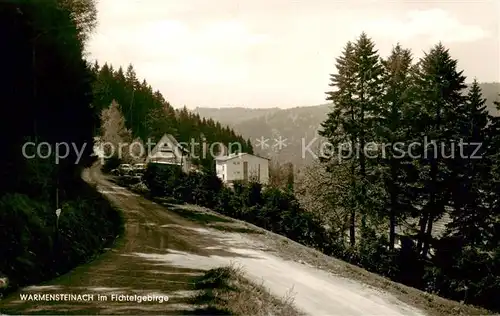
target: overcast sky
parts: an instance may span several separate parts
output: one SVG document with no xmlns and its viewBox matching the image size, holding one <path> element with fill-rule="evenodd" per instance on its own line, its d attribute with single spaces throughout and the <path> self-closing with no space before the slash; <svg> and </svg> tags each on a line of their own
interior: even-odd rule
<svg viewBox="0 0 500 316">
<path fill-rule="evenodd" d="M 133 64 L 139 77 L 144 78 L 176 107 L 185 105 L 192 109 L 198 106 L 213 107 L 237 106 L 254 107 L 288 107 L 323 104 L 330 74 L 335 71 L 334 61 L 347 41 L 355 39 L 363 31 L 373 38 L 381 54 L 385 57 L 396 42 L 412 50 L 417 58 L 440 40 L 449 48 L 453 57 L 459 60 L 459 66 L 471 80 L 474 76 L 480 81 L 500 81 L 499 19 L 500 11 L 500 0 L 410 1 L 398 1 L 268 0 L 98 0 L 99 24 L 87 47 L 90 57 L 102 63 L 109 62 L 115 67 Z"/>
</svg>

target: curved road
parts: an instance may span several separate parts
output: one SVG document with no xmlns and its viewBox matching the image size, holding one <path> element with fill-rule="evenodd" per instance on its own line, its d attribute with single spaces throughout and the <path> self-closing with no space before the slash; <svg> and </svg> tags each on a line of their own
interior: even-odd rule
<svg viewBox="0 0 500 316">
<path fill-rule="evenodd" d="M 386 294 L 369 288 L 359 283 L 342 278 L 314 268 L 290 261 L 286 261 L 264 250 L 248 234 L 223 232 L 188 220 L 157 204 L 117 186 L 101 174 L 97 167 L 85 171 L 83 176 L 86 181 L 96 183 L 98 190 L 122 209 L 126 221 L 125 234 L 117 246 L 104 254 L 100 258 L 42 286 L 28 287 L 0 301 L 0 309 L 9 314 L 160 314 L 189 314 L 195 306 L 188 305 L 188 299 L 193 293 L 193 277 L 200 275 L 209 268 L 235 263 L 243 268 L 247 276 L 258 283 L 262 282 L 275 296 L 283 296 L 293 292 L 296 306 L 308 314 L 317 316 L 324 315 L 423 315 L 422 313 Z M 21 300 L 21 294 L 92 294 L 93 301 L 31 301 Z M 130 295 L 147 295 L 159 297 L 169 296 L 169 302 L 154 302 L 116 301 L 119 294 Z"/>
</svg>

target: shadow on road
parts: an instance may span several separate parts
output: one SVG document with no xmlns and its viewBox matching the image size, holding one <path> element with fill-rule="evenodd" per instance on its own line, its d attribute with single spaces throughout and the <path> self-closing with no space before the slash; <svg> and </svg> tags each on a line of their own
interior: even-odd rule
<svg viewBox="0 0 500 316">
<path fill-rule="evenodd" d="M 232 233 L 258 234 L 262 234 L 262 232 L 248 227 L 246 227 L 239 223 L 229 219 L 224 218 L 215 214 L 211 214 L 209 210 L 196 210 L 197 206 L 189 205 L 180 205 L 169 203 L 160 203 L 169 209 L 167 210 L 172 211 L 181 216 L 192 221 L 209 227 L 220 231 Z"/>
<path fill-rule="evenodd" d="M 166 211 L 165 207 L 129 192 L 104 179 L 98 170 L 91 168 L 89 177 L 101 192 L 115 204 L 122 209 L 125 221 L 125 232 L 115 248 L 111 249 L 94 261 L 75 269 L 69 273 L 42 285 L 24 288 L 0 301 L 0 312 L 8 314 L 134 314 L 171 314 L 224 315 L 224 311 L 206 310 L 199 310 L 193 300 L 195 279 L 214 266 L 222 258 L 232 258 L 247 256 L 232 251 L 200 224 L 228 222 L 227 220 L 213 216 L 197 214 L 186 209 L 177 208 L 174 213 Z M 51 294 L 92 295 L 93 300 L 85 301 L 73 299 L 68 301 L 53 299 L 28 301 L 20 298 L 26 294 Z M 168 302 L 157 302 L 117 301 L 115 295 L 124 295 L 169 296 Z M 181 216 L 192 220 L 185 220 Z"/>
<path fill-rule="evenodd" d="M 189 207 L 184 207 L 172 204 L 167 204 L 164 206 L 167 206 L 169 211 L 172 211 L 185 218 L 198 223 L 201 224 L 223 223 L 228 223 L 233 221 L 211 214 L 199 212 L 188 208 Z"/>
</svg>

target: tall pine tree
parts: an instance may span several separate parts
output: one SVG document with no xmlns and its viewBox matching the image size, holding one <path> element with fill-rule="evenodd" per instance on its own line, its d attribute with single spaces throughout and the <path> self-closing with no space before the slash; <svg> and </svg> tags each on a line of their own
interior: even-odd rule
<svg viewBox="0 0 500 316">
<path fill-rule="evenodd" d="M 484 204 L 485 195 L 482 189 L 482 184 L 489 181 L 491 166 L 484 157 L 486 150 L 487 125 L 489 121 L 485 103 L 478 82 L 474 81 L 467 96 L 466 101 L 461 109 L 460 118 L 456 123 L 457 130 L 462 141 L 455 154 L 454 177 L 450 186 L 453 190 L 453 210 L 451 214 L 452 222 L 448 226 L 450 233 L 461 238 L 467 244 L 475 246 L 481 245 L 485 238 L 491 224 L 490 211 L 489 206 Z"/>
<path fill-rule="evenodd" d="M 439 219 L 452 204 L 450 200 L 451 196 L 449 185 L 452 179 L 450 167 L 453 163 L 453 146 L 458 141 L 455 124 L 466 98 L 463 93 L 465 86 L 465 78 L 461 71 L 457 70 L 457 61 L 451 58 L 449 51 L 440 43 L 432 48 L 420 61 L 416 73 L 416 98 L 414 104 L 418 109 L 412 127 L 423 148 L 422 155 L 417 158 L 420 175 L 420 188 L 417 199 L 415 203 L 423 210 L 419 221 L 419 238 L 418 249 L 426 257 L 430 246 L 434 221 Z"/>
<path fill-rule="evenodd" d="M 359 190 L 355 191 L 357 203 L 361 212 L 361 226 L 363 231 L 367 229 L 366 220 L 368 215 L 374 218 L 372 210 L 378 208 L 380 198 L 378 186 L 373 184 L 377 162 L 374 158 L 368 145 L 376 140 L 374 130 L 377 112 L 378 114 L 381 103 L 382 87 L 382 79 L 383 69 L 380 56 L 375 48 L 374 42 L 363 32 L 359 37 L 355 44 L 354 54 L 353 58 L 356 75 L 354 100 L 356 105 L 358 119 L 357 130 L 357 149 L 356 154 L 359 160 L 359 176 L 361 180 Z M 374 157 L 378 159 L 378 152 Z"/>
<path fill-rule="evenodd" d="M 383 97 L 381 105 L 378 110 L 376 131 L 378 141 L 383 144 L 389 144 L 381 156 L 379 170 L 388 199 L 387 203 L 383 204 L 383 211 L 389 209 L 389 248 L 394 249 L 397 220 L 404 215 L 405 210 L 411 207 L 410 197 L 406 194 L 411 172 L 411 165 L 407 164 L 408 157 L 400 155 L 396 150 L 407 150 L 405 143 L 408 133 L 407 125 L 411 119 L 406 112 L 413 99 L 412 60 L 411 51 L 403 48 L 398 44 L 393 49 L 390 56 L 383 61 L 384 70 L 383 79 Z M 396 148 L 398 143 L 403 145 Z"/>
<path fill-rule="evenodd" d="M 330 74 L 330 85 L 334 90 L 326 92 L 327 96 L 327 100 L 334 103 L 333 111 L 329 113 L 327 118 L 321 125 L 322 129 L 319 133 L 319 135 L 327 138 L 332 148 L 327 152 L 321 154 L 326 154 L 323 160 L 328 164 L 327 171 L 334 173 L 337 168 L 342 168 L 345 164 L 350 165 L 350 172 L 348 181 L 350 185 L 349 189 L 355 190 L 358 181 L 356 173 L 357 162 L 354 157 L 339 159 L 339 156 L 345 157 L 344 146 L 348 144 L 350 155 L 356 146 L 356 141 L 358 138 L 358 113 L 356 104 L 354 100 L 356 74 L 354 58 L 355 48 L 353 43 L 348 41 L 341 56 L 336 59 L 337 74 Z M 349 229 L 350 245 L 354 247 L 356 240 L 356 213 L 355 196 L 350 192 L 338 192 L 341 197 L 336 206 L 343 208 L 349 215 Z M 339 150 L 338 154 L 335 149 Z"/>
</svg>

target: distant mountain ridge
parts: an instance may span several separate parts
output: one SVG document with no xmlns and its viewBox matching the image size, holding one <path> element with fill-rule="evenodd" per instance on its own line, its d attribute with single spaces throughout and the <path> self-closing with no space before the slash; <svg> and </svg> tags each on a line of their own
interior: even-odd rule
<svg viewBox="0 0 500 316">
<path fill-rule="evenodd" d="M 230 126 L 241 122 L 250 119 L 260 117 L 269 113 L 277 112 L 282 109 L 276 107 L 274 108 L 262 108 L 264 109 L 256 108 L 233 107 L 209 108 L 202 107 L 198 107 L 193 110 L 193 112 L 198 114 L 202 117 L 211 118 L 223 124 Z"/>
<path fill-rule="evenodd" d="M 239 134 L 250 139 L 256 153 L 281 162 L 290 162 L 299 167 L 307 165 L 316 158 L 305 149 L 308 145 L 312 152 L 318 149 L 320 138 L 317 133 L 320 129 L 320 125 L 326 118 L 333 104 L 320 104 L 322 105 L 298 107 L 285 109 L 276 108 L 256 109 L 239 107 L 229 108 L 198 108 L 193 111 L 203 117 L 211 118 L 234 129 Z M 499 100 L 500 88 L 500 83 L 481 83 L 480 85 L 487 103 L 487 108 L 492 115 L 500 116 L 500 112 L 495 108 L 493 101 Z"/>
</svg>

